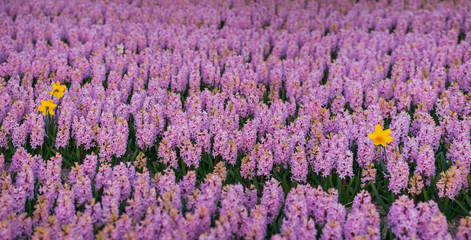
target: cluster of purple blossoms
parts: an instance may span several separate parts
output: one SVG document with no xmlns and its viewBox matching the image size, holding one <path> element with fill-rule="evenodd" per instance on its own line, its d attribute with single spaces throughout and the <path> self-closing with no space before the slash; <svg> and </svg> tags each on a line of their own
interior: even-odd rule
<svg viewBox="0 0 471 240">
<path fill-rule="evenodd" d="M 414 201 L 406 196 L 402 195 L 393 203 L 387 217 L 389 222 L 388 223 L 396 237 L 400 239 L 411 239 L 415 238 L 424 239 L 452 239 L 450 234 L 447 230 L 448 227 L 446 218 L 444 214 L 440 212 L 437 204 L 433 201 L 425 202 L 421 202 L 417 205 L 414 204 Z"/>
<path fill-rule="evenodd" d="M 134 0 L 101 2 L 85 0 L 0 1 L 0 238 L 5 239 L 242 239 L 381 239 L 378 203 L 389 198 L 386 227 L 399 239 L 451 239 L 446 218 L 450 212 L 463 216 L 455 238 L 469 239 L 471 232 L 469 189 L 471 161 L 471 7 L 470 1 L 412 0 L 408 1 L 284 0 L 168 1 Z M 50 86 L 57 82 L 67 88 L 62 98 L 53 98 L 57 106 L 54 116 L 44 116 L 37 111 L 42 99 L 51 99 Z M 385 147 L 375 146 L 367 136 L 378 124 L 391 129 L 392 142 Z M 457 203 L 447 210 L 436 203 Z"/>
</svg>

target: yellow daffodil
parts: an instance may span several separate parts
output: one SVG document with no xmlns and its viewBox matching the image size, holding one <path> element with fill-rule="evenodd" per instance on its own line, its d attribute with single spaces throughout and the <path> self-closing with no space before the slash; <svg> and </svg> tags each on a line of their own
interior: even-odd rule
<svg viewBox="0 0 471 240">
<path fill-rule="evenodd" d="M 393 141 L 393 138 L 390 136 L 388 135 L 392 132 L 391 131 L 390 129 L 383 130 L 381 126 L 378 123 L 375 127 L 375 132 L 368 134 L 368 137 L 372 139 L 374 144 L 377 145 L 383 145 L 385 148 L 387 142 L 388 143 L 389 143 Z"/>
<path fill-rule="evenodd" d="M 54 109 L 57 105 L 53 103 L 53 100 L 46 100 L 48 101 L 41 100 L 41 106 L 38 107 L 38 110 L 44 114 L 42 115 L 51 114 L 49 115 L 54 115 Z"/>
<path fill-rule="evenodd" d="M 60 82 L 57 81 L 54 85 L 53 83 L 53 89 L 50 93 L 51 96 L 56 96 L 59 100 L 62 96 L 63 98 L 64 93 L 66 88 L 65 85 L 61 85 Z"/>
</svg>

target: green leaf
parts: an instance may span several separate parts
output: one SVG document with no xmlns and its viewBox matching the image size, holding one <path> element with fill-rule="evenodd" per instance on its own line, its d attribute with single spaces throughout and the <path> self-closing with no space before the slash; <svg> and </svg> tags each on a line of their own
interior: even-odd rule
<svg viewBox="0 0 471 240">
<path fill-rule="evenodd" d="M 455 203 L 462 209 L 464 213 L 467 213 L 468 212 L 468 208 L 467 210 L 466 208 L 460 201 L 456 200 L 455 199 Z"/>
<path fill-rule="evenodd" d="M 427 191 L 424 187 L 422 190 L 422 192 L 424 196 L 425 201 L 429 201 L 429 199 Z"/>
<path fill-rule="evenodd" d="M 283 190 L 284 190 L 285 194 L 287 194 L 289 192 L 290 188 L 290 187 L 287 181 L 287 175 L 288 175 L 286 171 L 285 174 L 283 176 L 282 182 L 281 182 Z"/>
<path fill-rule="evenodd" d="M 379 194 L 377 189 L 375 183 L 372 183 L 371 185 L 375 194 L 376 197 L 379 201 L 384 210 L 387 212 L 389 211 L 389 209 L 382 199 L 380 194 Z"/>
<path fill-rule="evenodd" d="M 467 194 L 463 195 L 465 196 L 465 199 L 469 208 L 471 208 L 471 199 L 469 195 Z"/>
</svg>

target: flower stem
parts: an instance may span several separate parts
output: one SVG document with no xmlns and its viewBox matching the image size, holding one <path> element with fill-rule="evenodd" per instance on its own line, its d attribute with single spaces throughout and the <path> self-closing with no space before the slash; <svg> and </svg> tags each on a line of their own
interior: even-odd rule
<svg viewBox="0 0 471 240">
<path fill-rule="evenodd" d="M 384 152 L 384 163 L 387 164 L 387 160 L 386 147 L 383 146 Z"/>
</svg>

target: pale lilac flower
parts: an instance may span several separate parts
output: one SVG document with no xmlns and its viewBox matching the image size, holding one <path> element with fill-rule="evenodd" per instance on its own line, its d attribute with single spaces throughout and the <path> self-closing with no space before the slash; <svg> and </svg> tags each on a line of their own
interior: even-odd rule
<svg viewBox="0 0 471 240">
<path fill-rule="evenodd" d="M 460 219 L 460 226 L 458 227 L 458 231 L 456 235 L 456 239 L 460 240 L 464 240 L 469 238 L 471 235 L 471 217 L 469 216 L 467 216 Z"/>
<path fill-rule="evenodd" d="M 297 148 L 296 146 L 296 151 L 293 155 L 290 162 L 291 164 L 292 175 L 293 180 L 295 180 L 299 182 L 306 182 L 308 171 L 308 165 L 305 154 L 304 148 L 300 146 L 298 146 Z"/>
<path fill-rule="evenodd" d="M 388 214 L 388 226 L 390 226 L 393 233 L 400 239 L 408 239 L 412 238 L 417 237 L 417 231 L 419 216 L 419 211 L 415 207 L 414 201 L 403 195 L 398 198 L 399 199 L 394 202 L 391 207 Z"/>
<path fill-rule="evenodd" d="M 267 223 L 271 223 L 278 215 L 282 205 L 284 198 L 284 194 L 283 190 L 278 181 L 274 178 L 273 178 L 269 181 L 268 181 L 263 190 L 263 194 L 261 200 L 261 205 L 266 208 L 267 214 Z"/>
</svg>

